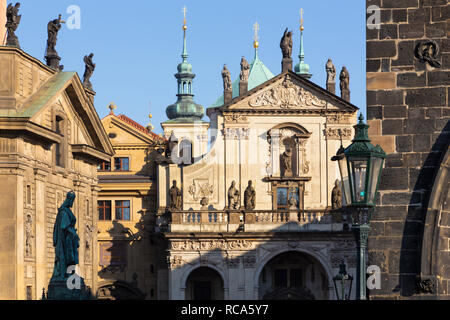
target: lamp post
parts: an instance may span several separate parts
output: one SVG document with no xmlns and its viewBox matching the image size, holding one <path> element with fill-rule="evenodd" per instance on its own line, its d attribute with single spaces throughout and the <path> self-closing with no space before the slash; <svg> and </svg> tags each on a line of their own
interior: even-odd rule
<svg viewBox="0 0 450 320">
<path fill-rule="evenodd" d="M 378 186 L 384 161 L 386 154 L 379 145 L 375 146 L 371 144 L 368 135 L 368 130 L 369 126 L 363 122 L 364 118 L 361 113 L 359 119 L 359 123 L 354 126 L 355 130 L 355 136 L 351 145 L 346 148 L 341 147 L 331 161 L 338 161 L 339 168 L 341 176 L 342 186 L 346 209 L 350 215 L 352 224 L 352 230 L 355 236 L 358 252 L 357 261 L 356 296 L 357 300 L 366 300 L 366 266 L 365 259 L 368 237 L 370 229 L 370 220 L 375 205 Z"/>
<path fill-rule="evenodd" d="M 344 261 L 342 261 L 340 265 L 340 269 L 338 274 L 333 278 L 336 294 L 338 300 L 348 300 L 350 299 L 351 291 L 352 287 L 353 277 L 347 273 L 346 268 Z"/>
</svg>

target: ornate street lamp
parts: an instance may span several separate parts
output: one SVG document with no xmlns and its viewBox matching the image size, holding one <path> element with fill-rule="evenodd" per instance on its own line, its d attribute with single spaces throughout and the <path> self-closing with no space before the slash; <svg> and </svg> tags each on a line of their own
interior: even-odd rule
<svg viewBox="0 0 450 320">
<path fill-rule="evenodd" d="M 368 236 L 370 229 L 370 219 L 375 205 L 378 186 L 384 161 L 386 154 L 379 145 L 375 146 L 371 144 L 368 135 L 368 130 L 369 126 L 363 122 L 364 118 L 361 113 L 359 119 L 359 123 L 354 126 L 355 130 L 355 136 L 351 145 L 346 148 L 341 147 L 332 159 L 334 161 L 338 161 L 341 177 L 344 199 L 347 210 L 351 216 L 352 230 L 355 235 L 358 249 L 357 282 L 357 300 L 366 300 L 366 277 L 365 256 Z"/>
<path fill-rule="evenodd" d="M 344 261 L 342 261 L 340 265 L 340 269 L 338 274 L 333 278 L 336 294 L 338 300 L 350 300 L 351 291 L 352 287 L 353 277 L 347 273 L 346 268 Z"/>
</svg>

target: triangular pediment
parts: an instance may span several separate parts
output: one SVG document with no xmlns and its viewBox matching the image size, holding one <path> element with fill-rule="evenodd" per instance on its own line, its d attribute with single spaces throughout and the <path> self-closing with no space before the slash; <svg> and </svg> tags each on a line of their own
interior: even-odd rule
<svg viewBox="0 0 450 320">
<path fill-rule="evenodd" d="M 49 130 L 54 131 L 53 120 L 56 115 L 59 115 L 66 119 L 69 127 L 70 144 L 80 146 L 85 146 L 105 155 L 113 155 L 114 151 L 91 100 L 87 95 L 77 74 L 73 72 L 62 72 L 55 75 L 51 78 L 33 95 L 21 105 L 18 116 L 29 119 L 29 121 Z"/>
<path fill-rule="evenodd" d="M 359 108 L 329 92 L 310 81 L 299 76 L 292 72 L 285 72 L 251 90 L 245 94 L 239 97 L 234 99 L 220 108 L 223 111 L 230 111 L 237 110 L 241 111 L 246 110 L 253 112 L 273 110 L 291 112 L 295 111 L 302 112 L 321 112 L 325 111 L 340 112 L 356 112 Z"/>
</svg>

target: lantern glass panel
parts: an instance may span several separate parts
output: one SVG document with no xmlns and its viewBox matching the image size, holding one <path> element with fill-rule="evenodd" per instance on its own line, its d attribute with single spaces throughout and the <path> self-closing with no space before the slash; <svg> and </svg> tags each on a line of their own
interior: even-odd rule
<svg viewBox="0 0 450 320">
<path fill-rule="evenodd" d="M 367 164 L 367 158 L 350 158 L 349 160 L 350 168 L 351 172 L 350 177 L 352 184 L 352 189 L 355 203 L 361 203 L 365 201 L 366 191 Z"/>
<path fill-rule="evenodd" d="M 372 157 L 371 160 L 370 172 L 369 176 L 371 180 L 369 181 L 368 188 L 368 203 L 375 204 L 376 190 L 380 172 L 382 166 L 383 160 L 383 158 L 376 157 Z"/>
<path fill-rule="evenodd" d="M 341 175 L 341 180 L 342 178 L 341 184 L 344 197 L 343 198 L 343 205 L 346 205 L 351 204 L 351 197 L 349 179 L 348 169 L 347 164 L 346 157 L 343 156 L 342 158 L 338 160 L 339 167 Z"/>
</svg>

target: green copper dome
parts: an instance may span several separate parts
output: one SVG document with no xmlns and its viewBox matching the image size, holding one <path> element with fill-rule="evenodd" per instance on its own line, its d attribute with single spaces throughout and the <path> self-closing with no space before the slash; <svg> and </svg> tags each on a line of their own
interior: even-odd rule
<svg viewBox="0 0 450 320">
<path fill-rule="evenodd" d="M 203 106 L 196 104 L 193 100 L 194 95 L 192 90 L 193 80 L 196 76 L 192 72 L 192 65 L 187 60 L 188 56 L 186 46 L 186 26 L 183 27 L 184 33 L 184 38 L 182 55 L 183 60 L 177 67 L 178 72 L 175 76 L 178 85 L 177 96 L 178 97 L 177 102 L 171 105 L 166 108 L 166 114 L 170 121 L 185 122 L 197 121 L 202 119 L 204 115 L 204 110 Z"/>
</svg>

